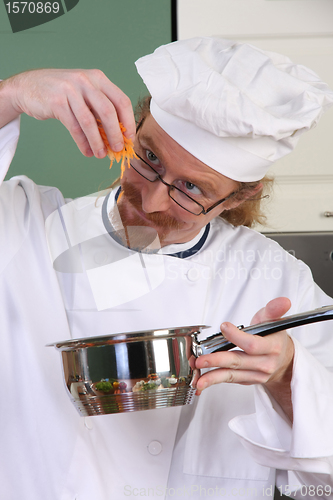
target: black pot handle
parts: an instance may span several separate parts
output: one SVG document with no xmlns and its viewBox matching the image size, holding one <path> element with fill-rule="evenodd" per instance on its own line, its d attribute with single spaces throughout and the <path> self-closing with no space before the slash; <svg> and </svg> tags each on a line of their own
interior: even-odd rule
<svg viewBox="0 0 333 500">
<path fill-rule="evenodd" d="M 333 319 L 333 305 L 316 308 L 315 310 L 284 317 L 274 321 L 269 321 L 246 327 L 240 325 L 238 328 L 245 332 L 255 335 L 265 336 L 282 330 L 312 323 L 329 320 Z M 222 333 L 217 333 L 202 341 L 198 341 L 195 335 L 192 344 L 193 352 L 196 357 L 204 354 L 209 354 L 214 352 L 230 350 L 236 346 L 225 338 Z"/>
</svg>

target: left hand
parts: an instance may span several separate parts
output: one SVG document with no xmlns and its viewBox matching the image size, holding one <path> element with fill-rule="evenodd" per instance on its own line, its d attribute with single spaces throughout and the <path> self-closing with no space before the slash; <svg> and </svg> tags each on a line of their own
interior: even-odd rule
<svg viewBox="0 0 333 500">
<path fill-rule="evenodd" d="M 294 353 L 294 344 L 285 330 L 263 337 L 243 332 L 230 323 L 222 323 L 221 330 L 224 336 L 231 342 L 243 350 L 237 350 L 220 352 L 199 356 L 195 363 L 196 368 L 216 368 L 207 372 L 200 377 L 197 384 L 197 394 L 211 385 L 225 382 L 248 385 L 253 384 L 265 384 L 275 397 L 277 388 L 282 387 L 290 387 L 291 369 Z M 253 317 L 251 324 L 278 319 L 288 311 L 291 305 L 289 299 L 281 297 L 271 301 Z"/>
</svg>

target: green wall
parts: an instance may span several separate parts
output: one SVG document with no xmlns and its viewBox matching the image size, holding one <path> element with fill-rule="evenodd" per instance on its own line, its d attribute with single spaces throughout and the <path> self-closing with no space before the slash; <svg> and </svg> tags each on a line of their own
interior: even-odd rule
<svg viewBox="0 0 333 500">
<path fill-rule="evenodd" d="M 134 106 L 138 98 L 146 94 L 145 86 L 136 72 L 134 61 L 138 58 L 153 51 L 158 45 L 171 42 L 171 0 L 80 0 L 76 6 L 64 15 L 43 25 L 13 34 L 6 13 L 4 3 L 0 2 L 0 79 L 25 70 L 39 67 L 72 68 L 99 68 L 130 97 Z M 17 151 L 7 177 L 25 174 L 39 184 L 57 186 L 66 197 L 76 197 L 94 192 L 109 185 L 119 174 L 118 164 L 109 171 L 109 159 L 86 158 L 81 154 L 65 128 L 57 120 L 38 121 L 23 115 L 21 125 L 21 136 Z"/>
</svg>

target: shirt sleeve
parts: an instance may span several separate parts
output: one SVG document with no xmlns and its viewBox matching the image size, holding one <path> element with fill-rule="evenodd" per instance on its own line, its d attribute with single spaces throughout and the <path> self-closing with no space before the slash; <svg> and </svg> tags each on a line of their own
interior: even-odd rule
<svg viewBox="0 0 333 500">
<path fill-rule="evenodd" d="M 237 435 L 254 460 L 261 464 L 286 472 L 279 475 L 282 489 L 293 486 L 293 492 L 306 487 L 320 485 L 333 489 L 333 374 L 321 363 L 298 341 L 293 339 L 295 346 L 295 354 L 291 387 L 294 418 L 293 426 L 274 399 L 259 384 L 255 389 L 256 414 L 239 416 L 229 421 L 229 426 Z M 298 498 L 296 494 L 293 498 Z"/>
<path fill-rule="evenodd" d="M 277 485 L 281 485 L 283 494 L 288 494 L 290 488 L 293 498 L 308 498 L 308 487 L 326 486 L 326 491 L 333 492 L 333 321 L 326 321 L 291 329 L 290 334 L 295 346 L 295 352 L 291 385 L 293 412 L 293 425 L 280 406 L 262 385 L 255 386 L 255 413 L 248 415 L 240 415 L 230 421 L 229 426 L 237 435 L 254 460 L 260 464 L 269 466 L 277 470 Z M 296 262 L 300 272 L 294 274 L 286 272 L 292 282 L 297 284 L 290 298 L 295 307 L 294 313 L 310 310 L 333 303 L 333 299 L 327 296 L 314 282 L 309 268 L 301 261 Z"/>
<path fill-rule="evenodd" d="M 5 177 L 15 153 L 20 131 L 20 118 L 18 117 L 0 129 L 0 182 L 1 184 Z"/>
</svg>

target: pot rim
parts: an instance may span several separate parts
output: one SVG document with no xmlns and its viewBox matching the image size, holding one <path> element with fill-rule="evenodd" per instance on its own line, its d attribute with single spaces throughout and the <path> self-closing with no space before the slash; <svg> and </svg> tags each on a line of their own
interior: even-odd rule
<svg viewBox="0 0 333 500">
<path fill-rule="evenodd" d="M 117 333 L 106 335 L 72 339 L 47 344 L 46 347 L 54 347 L 63 351 L 69 351 L 77 349 L 84 348 L 115 344 L 118 343 L 163 339 L 173 337 L 179 337 L 198 334 L 204 329 L 209 328 L 207 325 L 194 325 L 190 326 L 186 326 L 158 329 Z"/>
</svg>

